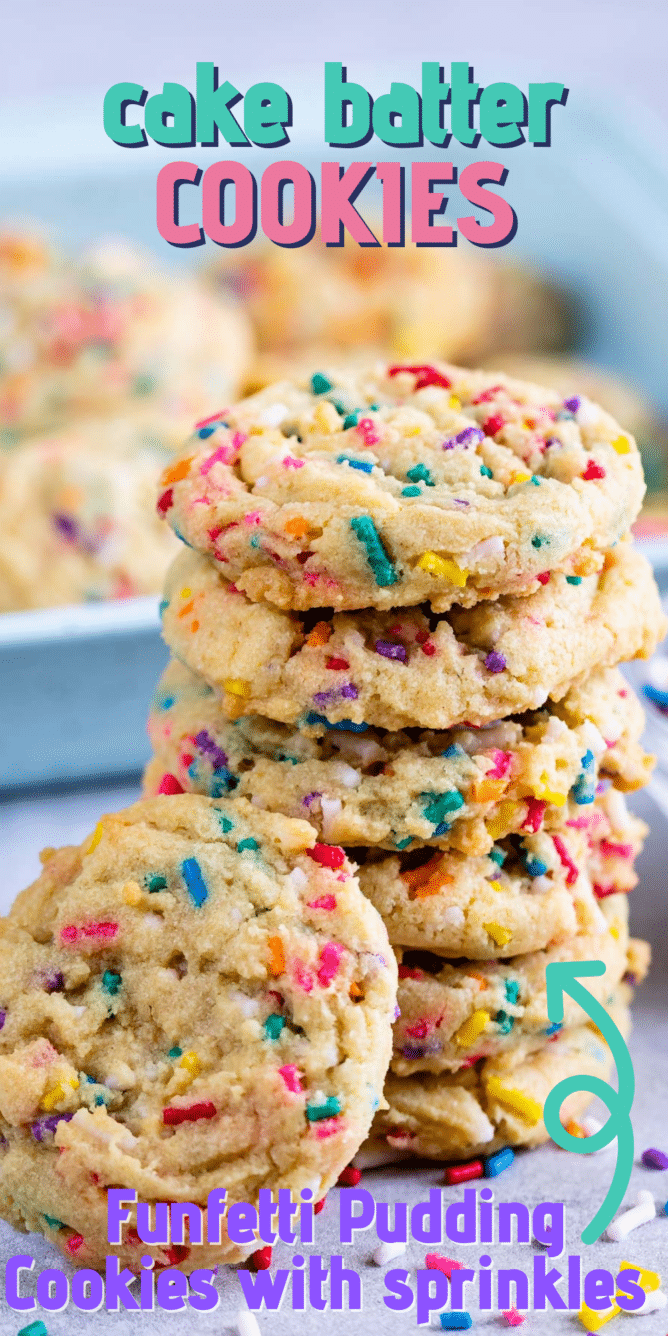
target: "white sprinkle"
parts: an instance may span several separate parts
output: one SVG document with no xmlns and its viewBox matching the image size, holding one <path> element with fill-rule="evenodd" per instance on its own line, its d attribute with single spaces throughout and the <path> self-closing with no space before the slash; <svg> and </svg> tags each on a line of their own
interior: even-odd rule
<svg viewBox="0 0 668 1336">
<path fill-rule="evenodd" d="M 329 798 L 322 793 L 320 803 L 322 814 L 322 823 L 323 835 L 327 841 L 331 838 L 335 820 L 342 810 L 342 803 L 340 799 L 336 798 Z"/>
<path fill-rule="evenodd" d="M 552 878 L 546 875 L 541 875 L 530 880 L 529 887 L 530 894 L 535 894 L 542 895 L 549 891 L 554 885 Z"/>
<path fill-rule="evenodd" d="M 606 742 L 600 731 L 593 722 L 586 719 L 580 727 L 580 732 L 586 745 L 597 758 L 605 754 L 607 749 Z"/>
<path fill-rule="evenodd" d="M 378 1266 L 383 1266 L 393 1259 L 403 1254 L 406 1250 L 406 1243 L 397 1241 L 393 1242 L 384 1242 L 373 1252 L 373 1261 Z"/>
<path fill-rule="evenodd" d="M 597 405 L 582 395 L 580 404 L 575 415 L 578 425 L 583 426 L 590 426 L 600 422 L 601 412 Z"/>
<path fill-rule="evenodd" d="M 269 427 L 278 427 L 287 415 L 289 410 L 285 404 L 279 402 L 268 406 L 257 415 L 260 423 Z"/>
<path fill-rule="evenodd" d="M 260 1327 L 254 1315 L 250 1311 L 239 1310 L 236 1316 L 235 1322 L 236 1330 L 239 1336 L 260 1336 Z"/>
<path fill-rule="evenodd" d="M 580 1119 L 580 1124 L 587 1137 L 593 1136 L 600 1131 L 603 1125 L 595 1116 L 590 1115 Z M 608 1153 L 616 1149 L 617 1145 L 617 1138 L 613 1138 L 609 1143 L 598 1150 L 587 1153 L 597 1155 Z"/>
<path fill-rule="evenodd" d="M 361 783 L 361 772 L 342 761 L 334 763 L 332 769 L 338 781 L 348 788 L 355 788 Z"/>
<path fill-rule="evenodd" d="M 660 1310 L 666 1307 L 668 1303 L 668 1297 L 660 1288 L 659 1290 L 649 1293 L 641 1307 L 630 1312 L 632 1316 L 645 1314 Z"/>
<path fill-rule="evenodd" d="M 464 924 L 465 918 L 463 911 L 458 906 L 449 906 L 445 911 L 443 917 L 445 922 L 454 927 L 460 926 Z"/>
<path fill-rule="evenodd" d="M 297 892 L 301 892 L 308 883 L 308 878 L 305 872 L 300 867 L 296 867 L 286 876 L 286 881 L 289 886 Z"/>
<path fill-rule="evenodd" d="M 656 1209 L 653 1194 L 647 1190 L 641 1190 L 638 1194 L 636 1206 L 626 1211 L 609 1226 L 606 1232 L 606 1238 L 611 1241 L 620 1241 L 637 1228 L 656 1217 Z"/>
<path fill-rule="evenodd" d="M 617 790 L 611 789 L 607 791 L 605 798 L 605 806 L 607 814 L 615 830 L 620 833 L 624 832 L 628 825 L 630 817 L 629 810 L 624 795 Z"/>
</svg>

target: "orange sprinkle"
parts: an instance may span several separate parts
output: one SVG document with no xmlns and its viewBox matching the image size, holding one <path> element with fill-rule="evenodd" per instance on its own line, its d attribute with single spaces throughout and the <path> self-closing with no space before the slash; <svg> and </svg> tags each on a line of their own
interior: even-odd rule
<svg viewBox="0 0 668 1336">
<path fill-rule="evenodd" d="M 473 970 L 468 970 L 465 976 L 477 981 L 479 989 L 482 990 L 489 988 L 489 982 L 485 976 Z"/>
<path fill-rule="evenodd" d="M 491 801 L 495 801 L 501 796 L 508 786 L 508 782 L 502 779 L 498 780 L 484 778 L 472 786 L 471 795 L 473 801 L 481 803 Z"/>
<path fill-rule="evenodd" d="M 194 633 L 198 630 L 200 625 L 199 621 L 196 620 L 191 623 L 190 631 Z"/>
<path fill-rule="evenodd" d="M 361 988 L 354 982 L 352 982 L 349 989 L 349 997 L 353 1000 L 357 998 L 362 998 L 364 994 Z"/>
<path fill-rule="evenodd" d="M 317 623 L 308 636 L 306 642 L 309 647 L 319 647 L 328 643 L 332 633 L 332 627 L 328 622 L 322 621 Z"/>
<path fill-rule="evenodd" d="M 306 535 L 309 530 L 309 523 L 302 517 L 298 516 L 287 521 L 284 526 L 285 532 L 296 538 L 300 538 Z"/>
<path fill-rule="evenodd" d="M 570 1135 L 581 1138 L 585 1137 L 585 1132 L 579 1123 L 576 1120 L 572 1119 L 565 1125 L 565 1129 Z"/>
<path fill-rule="evenodd" d="M 194 605 L 194 599 L 190 599 L 188 603 L 186 604 L 179 610 L 178 615 L 181 618 L 187 615 L 193 611 Z"/>
<path fill-rule="evenodd" d="M 177 462 L 166 469 L 163 473 L 161 479 L 161 485 L 164 486 L 180 481 L 186 478 L 189 472 L 194 456 L 190 456 Z"/>
<path fill-rule="evenodd" d="M 278 936 L 273 936 L 268 940 L 269 954 L 269 971 L 272 976 L 277 977 L 284 973 L 285 969 L 285 954 L 282 939 Z"/>
<path fill-rule="evenodd" d="M 415 869 L 408 869 L 400 874 L 401 878 L 409 888 L 410 899 L 422 899 L 439 893 L 442 887 L 453 882 L 454 878 L 445 871 L 445 859 L 441 853 L 437 853 L 426 863 Z"/>
</svg>

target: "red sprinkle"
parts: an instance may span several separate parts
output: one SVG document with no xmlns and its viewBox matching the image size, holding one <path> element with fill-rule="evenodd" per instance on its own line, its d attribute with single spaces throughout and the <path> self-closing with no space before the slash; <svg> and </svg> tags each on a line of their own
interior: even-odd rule
<svg viewBox="0 0 668 1336">
<path fill-rule="evenodd" d="M 589 460 L 585 469 L 581 475 L 581 478 L 586 481 L 603 479 L 606 475 L 605 470 L 593 460 Z"/>
<path fill-rule="evenodd" d="M 214 423 L 221 421 L 229 410 L 227 409 L 223 409 L 207 418 L 196 423 L 194 427 L 196 431 Z"/>
<path fill-rule="evenodd" d="M 536 575 L 536 578 L 541 585 L 546 585 L 550 580 L 550 571 L 546 571 L 540 573 Z"/>
<path fill-rule="evenodd" d="M 429 657 L 432 657 L 436 652 L 436 646 L 431 642 L 426 642 L 422 647 L 422 652 Z"/>
<path fill-rule="evenodd" d="M 601 840 L 599 846 L 601 853 L 606 857 L 620 857 L 626 859 L 633 857 L 633 845 L 624 843 L 613 843 L 606 840 Z"/>
<path fill-rule="evenodd" d="M 190 1250 L 186 1245 L 172 1245 L 162 1249 L 169 1266 L 175 1266 L 186 1259 L 189 1254 Z"/>
<path fill-rule="evenodd" d="M 557 835 L 553 835 L 552 840 L 562 865 L 567 870 L 566 883 L 569 886 L 574 884 L 578 877 L 579 871 L 576 865 L 572 859 L 566 846 L 561 837 Z"/>
<path fill-rule="evenodd" d="M 505 388 L 503 385 L 497 384 L 484 391 L 476 398 L 472 401 L 474 405 L 491 401 L 496 398 L 499 393 L 503 392 Z"/>
<path fill-rule="evenodd" d="M 339 1186 L 355 1187 L 360 1182 L 362 1175 L 361 1170 L 349 1164 L 341 1173 L 337 1181 Z"/>
<path fill-rule="evenodd" d="M 448 1167 L 445 1171 L 445 1183 L 451 1185 L 479 1178 L 483 1176 L 483 1166 L 481 1160 L 474 1160 L 474 1161 L 459 1165 Z"/>
<path fill-rule="evenodd" d="M 462 1269 L 462 1263 L 453 1259 L 435 1254 L 427 1254 L 425 1258 L 425 1264 L 427 1268 L 441 1271 L 449 1280 L 452 1270 Z"/>
<path fill-rule="evenodd" d="M 159 515 L 164 516 L 173 505 L 173 490 L 171 487 L 159 497 L 156 508 Z"/>
<path fill-rule="evenodd" d="M 517 1309 L 514 1307 L 509 1310 L 503 1312 L 503 1316 L 507 1323 L 512 1326 L 517 1326 L 521 1324 L 525 1321 L 525 1315 L 519 1313 Z"/>
<path fill-rule="evenodd" d="M 64 926 L 60 933 L 61 941 L 66 944 L 72 944 L 84 938 L 100 938 L 104 940 L 108 940 L 114 937 L 118 930 L 118 923 L 106 921 L 97 923 L 85 924 L 77 926 L 72 924 Z"/>
<path fill-rule="evenodd" d="M 252 1254 L 250 1259 L 254 1266 L 256 1271 L 268 1269 L 271 1265 L 272 1259 L 272 1246 L 268 1245 L 259 1249 Z"/>
<path fill-rule="evenodd" d="M 606 898 L 611 895 L 619 893 L 619 887 L 613 884 L 605 886 L 594 882 L 593 888 L 596 898 Z"/>
<path fill-rule="evenodd" d="M 313 848 L 306 850 L 306 852 L 311 859 L 322 866 L 335 870 L 341 867 L 345 860 L 345 852 L 342 848 L 321 843 L 316 843 Z"/>
<path fill-rule="evenodd" d="M 184 789 L 176 777 L 169 773 L 163 775 L 157 790 L 158 794 L 173 795 L 184 793 Z"/>
<path fill-rule="evenodd" d="M 545 800 L 540 800 L 533 798 L 526 798 L 527 812 L 524 820 L 522 824 L 522 829 L 537 833 L 542 824 L 547 804 Z"/>
<path fill-rule="evenodd" d="M 318 981 L 321 987 L 326 988 L 337 974 L 344 948 L 340 943 L 329 942 L 322 948 L 319 958 L 319 966 L 317 974 Z"/>
<path fill-rule="evenodd" d="M 415 391 L 419 390 L 429 385 L 433 385 L 445 388 L 451 388 L 452 381 L 431 365 L 402 365 L 398 364 L 388 368 L 388 376 L 393 377 L 403 372 L 409 372 L 416 377 Z"/>
<path fill-rule="evenodd" d="M 217 1113 L 216 1105 L 210 1101 L 203 1101 L 185 1107 L 171 1106 L 163 1110 L 163 1124 L 174 1126 L 187 1122 L 192 1122 L 204 1119 L 213 1119 Z"/>
<path fill-rule="evenodd" d="M 336 909 L 337 905 L 336 897 L 330 893 L 322 896 L 311 902 L 307 902 L 307 907 L 317 909 L 332 911 Z"/>
<path fill-rule="evenodd" d="M 409 978 L 414 979 L 422 979 L 423 975 L 423 971 L 417 968 L 413 968 L 400 964 L 398 968 L 398 977 L 401 979 Z"/>
<path fill-rule="evenodd" d="M 348 661 L 343 658 L 335 657 L 329 657 L 326 661 L 326 668 L 334 671 L 347 670 L 350 666 Z"/>
<path fill-rule="evenodd" d="M 84 1237 L 80 1234 L 77 1233 L 70 1236 L 66 1241 L 65 1246 L 68 1252 L 73 1255 L 77 1253 L 84 1244 Z"/>
<path fill-rule="evenodd" d="M 320 1214 L 324 1208 L 326 1203 L 326 1197 L 325 1197 L 314 1204 L 314 1215 Z"/>
<path fill-rule="evenodd" d="M 483 429 L 486 435 L 491 436 L 495 436 L 502 428 L 505 424 L 505 418 L 500 414 L 495 414 L 486 421 L 483 425 Z"/>
</svg>

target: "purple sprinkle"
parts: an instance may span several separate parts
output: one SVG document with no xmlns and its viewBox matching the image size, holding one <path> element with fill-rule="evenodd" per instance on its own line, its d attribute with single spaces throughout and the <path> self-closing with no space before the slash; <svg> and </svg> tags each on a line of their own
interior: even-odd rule
<svg viewBox="0 0 668 1336">
<path fill-rule="evenodd" d="M 4 1026 L 6 1019 L 7 1012 L 3 1009 L 4 1010 L 0 1010 L 0 1031 Z"/>
<path fill-rule="evenodd" d="M 485 667 L 493 674 L 499 673 L 505 670 L 507 665 L 504 656 L 495 651 L 490 651 L 484 661 Z"/>
<path fill-rule="evenodd" d="M 74 1114 L 70 1113 L 49 1115 L 36 1121 L 31 1126 L 31 1132 L 35 1140 L 41 1142 L 48 1134 L 55 1134 L 56 1129 L 60 1121 L 70 1121 Z"/>
<path fill-rule="evenodd" d="M 301 804 L 309 808 L 313 801 L 314 801 L 322 796 L 322 792 L 317 792 L 313 792 L 308 794 L 304 797 Z"/>
<path fill-rule="evenodd" d="M 401 1050 L 402 1056 L 409 1060 L 419 1059 L 433 1055 L 440 1051 L 441 1047 L 440 1043 L 432 1041 L 421 1045 L 417 1044 L 407 1044 Z"/>
<path fill-rule="evenodd" d="M 574 396 L 563 401 L 564 407 L 573 413 L 577 413 L 581 404 L 581 400 L 579 396 Z"/>
<path fill-rule="evenodd" d="M 661 1151 L 655 1148 L 649 1148 L 642 1153 L 642 1164 L 646 1167 L 660 1170 L 664 1170 L 668 1168 L 668 1155 Z"/>
<path fill-rule="evenodd" d="M 466 448 L 470 445 L 479 443 L 485 439 L 485 434 L 481 429 L 473 427 L 468 427 L 455 436 L 456 443 Z"/>
<path fill-rule="evenodd" d="M 602 779 L 597 783 L 596 788 L 596 795 L 599 796 L 606 792 L 610 788 L 612 781 L 607 779 Z"/>
<path fill-rule="evenodd" d="M 52 521 L 55 527 L 62 537 L 72 542 L 76 542 L 79 532 L 79 526 L 72 516 L 62 513 L 56 513 L 52 515 Z"/>
<path fill-rule="evenodd" d="M 200 752 L 210 757 L 214 769 L 219 769 L 227 766 L 228 762 L 228 758 L 225 752 L 218 746 L 213 738 L 206 730 L 201 730 L 194 738 L 195 744 Z"/>
<path fill-rule="evenodd" d="M 470 502 L 464 499 L 454 498 L 454 504 L 457 504 L 461 506 L 468 507 L 470 504 Z"/>
<path fill-rule="evenodd" d="M 64 986 L 64 975 L 60 972 L 54 972 L 50 973 L 46 973 L 42 976 L 44 988 L 47 993 L 51 993 L 62 990 Z"/>
<path fill-rule="evenodd" d="M 359 694 L 358 688 L 352 683 L 348 683 L 341 688 L 340 693 L 341 697 L 355 700 L 358 698 Z"/>
<path fill-rule="evenodd" d="M 401 1012 L 398 1004 L 395 1004 L 393 1019 L 395 1022 L 400 1018 Z"/>
<path fill-rule="evenodd" d="M 337 698 L 338 694 L 337 690 L 331 690 L 329 691 L 314 693 L 313 699 L 315 703 L 322 705 L 330 703 Z"/>
<path fill-rule="evenodd" d="M 375 651 L 379 654 L 389 659 L 406 663 L 407 659 L 407 650 L 402 644 L 393 644 L 390 642 L 378 639 L 375 643 Z"/>
<path fill-rule="evenodd" d="M 559 437 L 555 436 L 551 436 L 545 439 L 545 447 L 548 448 L 554 446 L 561 446 L 562 443 Z"/>
</svg>

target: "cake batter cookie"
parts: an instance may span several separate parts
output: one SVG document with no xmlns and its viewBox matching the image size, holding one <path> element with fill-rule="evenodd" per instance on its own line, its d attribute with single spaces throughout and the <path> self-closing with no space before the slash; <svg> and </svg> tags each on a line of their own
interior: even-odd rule
<svg viewBox="0 0 668 1336">
<path fill-rule="evenodd" d="M 127 417 L 89 419 L 62 431 L 34 439 L 0 455 L 0 612 L 159 593 L 178 544 L 156 517 L 153 501 L 155 479 L 170 453 L 172 425 L 145 410 Z"/>
<path fill-rule="evenodd" d="M 60 256 L 35 238 L 6 234 L 0 237 L 0 307 L 2 311 L 0 390 L 0 425 L 7 445 L 28 435 L 69 424 L 75 416 L 153 407 L 171 419 L 182 438 L 194 421 L 234 400 L 251 356 L 252 336 L 248 319 L 239 304 L 215 295 L 196 278 L 168 274 L 151 256 L 118 242 L 98 247 L 76 261 Z"/>
<path fill-rule="evenodd" d="M 555 571 L 578 579 L 601 568 L 604 552 L 624 535 L 640 511 L 644 490 L 641 461 L 633 438 L 596 404 L 577 396 L 563 400 L 553 391 L 479 371 L 466 371 L 446 364 L 384 366 L 338 381 L 318 371 L 306 387 L 287 382 L 272 386 L 199 428 L 179 462 L 164 473 L 159 509 L 188 544 L 215 560 L 224 575 L 252 598 L 286 608 L 389 609 L 429 601 L 436 612 L 508 594 L 531 594 Z"/>
<path fill-rule="evenodd" d="M 440 616 L 419 608 L 382 612 L 332 613 L 326 610 L 304 616 L 250 601 L 219 574 L 213 564 L 195 552 L 183 551 L 167 575 L 162 632 L 175 655 L 222 693 L 227 714 L 258 713 L 321 735 L 329 728 L 357 729 L 370 725 L 397 731 L 410 726 L 440 729 L 467 722 L 477 726 L 563 698 L 574 681 L 592 671 L 633 657 L 648 657 L 664 635 L 666 625 L 649 562 L 624 541 L 609 552 L 603 573 L 582 578 L 553 575 L 549 583 L 528 597 L 502 599 Z"/>
<path fill-rule="evenodd" d="M 537 1045 L 527 1040 L 495 1058 L 482 1059 L 462 1072 L 435 1075 L 422 1073 L 404 1079 L 391 1073 L 386 1080 L 385 1095 L 388 1107 L 377 1114 L 373 1130 L 373 1142 L 381 1141 L 398 1151 L 437 1160 L 464 1160 L 480 1155 L 486 1156 L 505 1146 L 535 1146 L 549 1139 L 543 1120 L 543 1107 L 550 1090 L 566 1077 L 592 1075 L 606 1079 L 613 1065 L 610 1050 L 590 1024 L 562 1030 Z M 612 1005 L 606 1008 L 625 1036 L 630 1030 L 630 1018 L 626 999 L 630 991 L 623 984 L 617 991 Z M 564 1123 L 584 1112 L 593 1099 L 589 1090 L 575 1091 L 562 1103 L 561 1116 Z"/>
<path fill-rule="evenodd" d="M 627 970 L 628 938 L 628 899 L 623 895 L 612 895 L 602 903 L 604 921 L 598 931 L 580 932 L 557 947 L 503 961 L 451 963 L 432 953 L 397 949 L 399 971 L 398 1006 L 401 1014 L 395 1024 L 392 1069 L 399 1077 L 422 1071 L 434 1073 L 456 1071 L 482 1058 L 495 1057 L 527 1039 L 540 1040 L 541 1036 L 557 1033 L 561 1026 L 551 1025 L 547 1011 L 545 971 L 550 962 L 596 960 L 604 962 L 606 974 L 588 979 L 585 986 L 598 1001 L 606 1003 Z M 569 994 L 564 996 L 564 1026 L 569 1028 L 584 1022 L 582 1010 Z"/>
<path fill-rule="evenodd" d="M 311 1190 L 315 1202 L 332 1186 L 366 1134 L 379 1101 L 390 1052 L 397 968 L 380 918 L 361 894 L 342 850 L 320 844 L 311 825 L 256 811 L 250 803 L 190 796 L 150 799 L 102 821 L 86 845 L 46 853 L 43 874 L 16 902 L 0 934 L 2 1029 L 0 1033 L 0 1212 L 15 1228 L 42 1231 L 80 1266 L 102 1267 L 110 1250 L 136 1271 L 143 1252 L 166 1264 L 174 1250 L 141 1243 L 129 1222 L 120 1249 L 107 1244 L 107 1185 L 136 1189 L 140 1201 L 188 1201 L 205 1205 L 211 1189 L 225 1187 L 231 1201 L 256 1201 L 259 1188 Z M 177 1249 L 176 1264 L 186 1271 L 244 1255 L 223 1233 L 223 1244 Z"/>
<path fill-rule="evenodd" d="M 596 840 L 607 841 L 611 826 L 601 799 L 597 799 L 593 814 L 584 821 L 568 821 L 559 832 L 513 835 L 496 842 L 488 855 L 476 857 L 424 847 L 389 856 L 371 848 L 360 854 L 360 886 L 384 919 L 392 945 L 424 949 L 445 956 L 479 960 L 514 957 L 563 942 L 577 933 L 602 924 L 598 900 L 634 885 L 633 861 L 640 850 L 646 830 L 644 823 L 627 814 L 626 826 L 615 834 L 613 847 L 622 847 L 626 857 L 606 864 L 606 882 L 597 896 L 593 879 L 600 874 L 601 856 L 596 850 Z"/>
<path fill-rule="evenodd" d="M 175 659 L 171 661 L 156 691 L 148 722 L 154 754 L 143 779 L 146 793 L 196 791 L 215 797 L 232 793 L 250 798 L 260 808 L 310 820 L 325 840 L 344 845 L 377 845 L 392 849 L 411 847 L 417 840 L 475 855 L 487 853 L 497 838 L 518 830 L 541 814 L 543 828 L 559 828 L 568 817 L 576 820 L 592 802 L 600 776 L 609 776 L 624 790 L 644 784 L 653 764 L 638 742 L 644 726 L 643 712 L 635 696 L 616 669 L 600 670 L 568 692 L 558 706 L 477 729 L 454 729 L 441 732 L 406 730 L 400 733 L 330 731 L 318 739 L 257 715 L 229 721 L 214 690 Z"/>
</svg>

